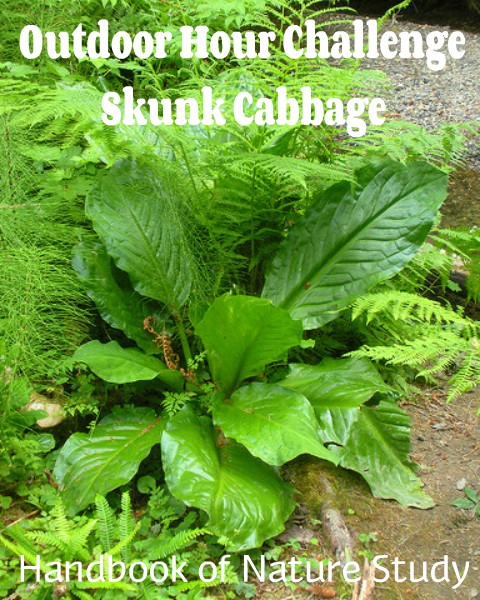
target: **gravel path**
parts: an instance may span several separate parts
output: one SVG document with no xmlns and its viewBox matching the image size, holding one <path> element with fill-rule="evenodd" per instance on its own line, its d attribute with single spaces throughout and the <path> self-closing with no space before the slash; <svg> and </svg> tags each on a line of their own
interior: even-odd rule
<svg viewBox="0 0 480 600">
<path fill-rule="evenodd" d="M 425 59 L 367 59 L 364 64 L 368 69 L 380 69 L 388 74 L 392 84 L 392 93 L 390 98 L 386 98 L 388 112 L 399 114 L 401 119 L 423 125 L 428 129 L 433 129 L 447 123 L 473 121 L 480 123 L 480 33 L 464 32 L 466 40 L 466 54 L 461 60 L 455 60 L 448 56 L 446 67 L 441 71 L 431 71 L 427 66 Z M 443 26 L 433 26 L 396 20 L 385 23 L 383 30 L 391 30 L 397 33 L 404 31 L 420 31 L 424 39 L 430 31 L 452 31 L 456 29 Z M 480 148 L 478 140 L 469 142 L 468 148 L 473 167 L 480 169 Z"/>
</svg>

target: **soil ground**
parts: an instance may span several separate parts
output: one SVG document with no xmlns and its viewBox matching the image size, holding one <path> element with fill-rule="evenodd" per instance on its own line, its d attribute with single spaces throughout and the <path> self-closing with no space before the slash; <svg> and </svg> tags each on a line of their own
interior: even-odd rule
<svg viewBox="0 0 480 600">
<path fill-rule="evenodd" d="M 442 225 L 450 227 L 464 227 L 471 228 L 473 225 L 480 229 L 480 171 L 475 169 L 466 169 L 455 172 L 451 177 L 449 189 L 449 196 L 442 208 Z"/>
<path fill-rule="evenodd" d="M 300 511 L 280 539 L 297 538 L 302 550 L 286 549 L 280 560 L 289 560 L 294 554 L 319 560 L 332 559 L 320 522 L 320 509 L 324 492 L 321 481 L 328 480 L 335 493 L 335 506 L 342 514 L 354 541 L 356 558 L 361 563 L 361 554 L 367 551 L 373 556 L 390 555 L 382 564 L 388 566 L 395 556 L 406 562 L 407 566 L 400 566 L 400 575 L 409 578 L 408 564 L 414 561 L 416 577 L 421 578 L 422 561 L 426 561 L 429 574 L 432 565 L 447 556 L 459 566 L 461 573 L 469 562 L 469 572 L 463 584 L 456 590 L 451 590 L 456 578 L 450 568 L 451 583 L 422 582 L 417 584 L 388 582 L 377 586 L 372 598 L 378 600 L 468 600 L 480 597 L 480 522 L 471 512 L 459 509 L 449 504 L 454 500 L 464 496 L 460 482 L 480 492 L 480 419 L 477 414 L 480 404 L 480 390 L 465 395 L 450 405 L 445 403 L 445 394 L 438 390 L 426 390 L 413 401 L 403 405 L 410 415 L 412 423 L 412 457 L 419 466 L 418 473 L 436 504 L 434 508 L 425 510 L 403 507 L 394 502 L 374 498 L 361 478 L 355 474 L 340 469 L 336 470 L 313 458 L 305 458 L 290 464 L 286 475 L 301 494 L 302 505 L 307 507 L 310 519 L 305 519 Z M 275 584 L 265 584 L 258 587 L 255 599 L 302 600 L 328 597 L 328 586 L 317 585 L 307 589 L 288 589 Z M 352 589 L 338 581 L 334 587 L 338 598 L 351 599 Z M 358 541 L 359 534 L 368 534 L 376 540 L 366 544 Z M 311 547 L 307 541 L 310 536 L 319 538 L 319 544 Z"/>
</svg>

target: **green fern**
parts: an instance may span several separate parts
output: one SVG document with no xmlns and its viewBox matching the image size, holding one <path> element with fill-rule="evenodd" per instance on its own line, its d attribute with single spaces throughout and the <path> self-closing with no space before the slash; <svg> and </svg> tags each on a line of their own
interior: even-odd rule
<svg viewBox="0 0 480 600">
<path fill-rule="evenodd" d="M 480 300 L 480 234 L 477 228 L 469 229 L 439 229 L 434 232 L 435 236 L 436 244 L 440 247 L 445 249 L 445 253 L 455 256 L 463 262 L 462 269 L 466 271 L 466 287 L 468 299 L 478 303 Z M 455 265 L 451 266 L 454 270 Z"/>
<path fill-rule="evenodd" d="M 429 381 L 436 373 L 448 370 L 456 370 L 449 382 L 448 402 L 480 383 L 480 362 L 478 358 L 478 348 L 480 336 L 480 324 L 439 303 L 417 295 L 396 290 L 369 294 L 357 300 L 352 307 L 352 319 L 362 321 L 367 326 L 363 331 L 368 342 L 360 348 L 348 354 L 351 356 L 363 356 L 387 365 L 408 367 L 414 370 L 418 377 L 424 377 Z"/>
<path fill-rule="evenodd" d="M 151 551 L 157 561 L 168 556 L 178 553 L 193 544 L 198 537 L 210 533 L 205 529 L 194 528 L 178 532 L 172 537 L 163 542 L 159 540 L 151 540 L 152 543 L 148 545 L 150 553 Z"/>
<path fill-rule="evenodd" d="M 126 564 L 129 560 L 131 544 L 135 536 L 135 528 L 133 524 L 131 502 L 129 492 L 123 492 L 121 498 L 121 512 L 119 520 L 119 536 L 121 540 L 129 540 L 129 543 L 124 546 L 121 550 L 122 555 L 122 559 Z"/>
<path fill-rule="evenodd" d="M 40 567 L 44 574 L 50 571 L 49 562 L 81 561 L 85 565 L 102 559 L 107 564 L 109 556 L 116 557 L 120 555 L 127 566 L 139 560 L 150 566 L 154 561 L 163 560 L 168 561 L 172 555 L 178 555 L 189 564 L 205 560 L 204 547 L 201 543 L 198 551 L 195 545 L 200 537 L 210 533 L 206 530 L 192 525 L 196 515 L 192 513 L 175 529 L 163 524 L 161 532 L 149 530 L 147 539 L 137 540 L 142 522 L 134 523 L 129 494 L 125 491 L 122 495 L 120 513 L 116 514 L 104 497 L 97 496 L 95 503 L 95 518 L 83 517 L 71 520 L 66 517 L 63 505 L 59 497 L 50 517 L 21 522 L 6 528 L 0 536 L 0 545 L 4 546 L 10 555 L 19 557 L 23 555 L 28 563 L 35 564 L 37 555 L 41 556 Z M 163 596 L 159 596 L 159 586 L 150 581 L 145 583 L 72 581 L 68 583 L 68 592 L 72 597 L 81 599 L 92 598 L 111 598 L 110 590 L 114 590 L 117 598 L 137 597 L 142 598 L 177 597 L 178 594 L 214 586 L 221 582 L 206 584 L 196 581 L 194 569 L 189 575 L 193 579 L 179 589 L 177 583 L 168 589 L 162 587 Z M 42 582 L 36 589 L 39 594 L 57 593 L 54 583 Z M 237 583 L 234 571 L 230 569 L 225 583 Z M 45 596 L 35 595 L 31 598 L 41 598 Z"/>
<path fill-rule="evenodd" d="M 109 504 L 103 496 L 97 495 L 95 499 L 96 516 L 98 520 L 98 534 L 103 547 L 103 548 L 108 549 L 112 548 L 114 541 L 114 514 Z"/>
</svg>

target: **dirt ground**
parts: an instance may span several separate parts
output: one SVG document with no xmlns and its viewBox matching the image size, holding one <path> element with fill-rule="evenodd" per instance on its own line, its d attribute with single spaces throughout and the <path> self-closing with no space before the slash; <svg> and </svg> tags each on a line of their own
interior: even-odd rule
<svg viewBox="0 0 480 600">
<path fill-rule="evenodd" d="M 468 600 L 480 597 L 480 521 L 467 511 L 454 507 L 449 503 L 465 494 L 456 487 L 468 486 L 480 492 L 480 420 L 477 414 L 480 404 L 480 390 L 466 395 L 450 405 L 446 405 L 444 393 L 434 390 L 427 390 L 413 402 L 404 404 L 412 419 L 412 457 L 419 466 L 418 473 L 425 485 L 425 491 L 431 495 L 436 503 L 436 507 L 425 511 L 403 507 L 394 502 L 373 498 L 366 485 L 356 474 L 340 470 L 335 473 L 325 469 L 325 465 L 314 459 L 303 459 L 291 465 L 288 475 L 294 485 L 302 494 L 302 502 L 317 525 L 306 524 L 303 531 L 292 525 L 283 538 L 296 533 L 300 540 L 310 534 L 319 538 L 321 544 L 315 548 L 304 546 L 303 554 L 318 559 L 329 557 L 326 539 L 318 522 L 322 497 L 321 480 L 327 476 L 335 490 L 337 507 L 343 515 L 354 540 L 356 553 L 368 551 L 375 555 L 385 555 L 415 564 L 417 577 L 421 576 L 421 563 L 426 560 L 429 569 L 446 555 L 463 571 L 467 562 L 471 564 L 465 582 L 456 590 L 451 590 L 456 580 L 450 569 L 452 583 L 423 582 L 418 584 L 389 582 L 378 585 L 372 598 L 379 600 Z M 285 600 L 289 598 L 297 600 L 328 597 L 322 585 L 306 590 L 289 590 L 266 584 L 257 590 L 256 598 Z M 351 589 L 337 582 L 337 598 L 351 598 Z M 358 536 L 368 534 L 377 541 L 359 542 Z M 408 577 L 408 570 L 401 566 L 401 575 Z"/>
<path fill-rule="evenodd" d="M 441 210 L 443 216 L 442 225 L 450 227 L 465 227 L 470 228 L 474 226 L 480 227 L 480 171 L 473 169 L 467 169 L 458 171 L 451 175 L 448 198 Z"/>
</svg>

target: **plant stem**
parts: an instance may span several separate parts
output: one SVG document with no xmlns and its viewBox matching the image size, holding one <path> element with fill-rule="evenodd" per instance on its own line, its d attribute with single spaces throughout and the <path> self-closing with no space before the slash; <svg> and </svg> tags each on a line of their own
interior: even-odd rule
<svg viewBox="0 0 480 600">
<path fill-rule="evenodd" d="M 188 340 L 186 333 L 184 324 L 181 317 L 179 313 L 175 312 L 174 317 L 177 324 L 180 339 L 185 360 L 187 366 L 192 359 L 192 355 Z"/>
</svg>

